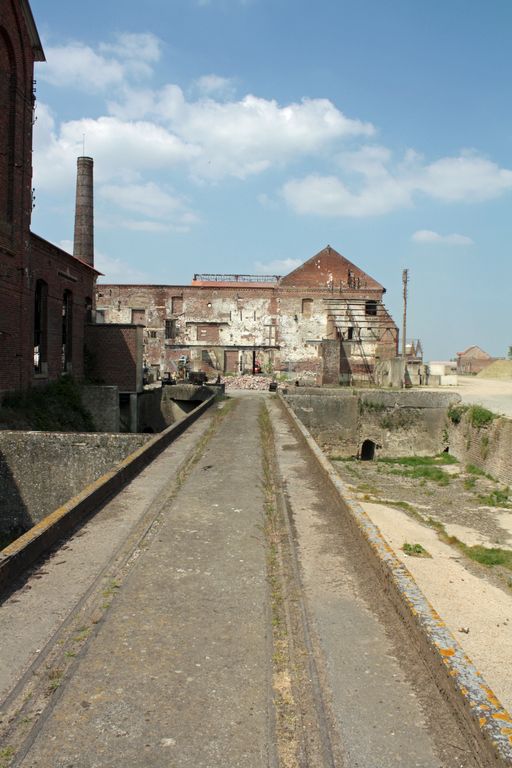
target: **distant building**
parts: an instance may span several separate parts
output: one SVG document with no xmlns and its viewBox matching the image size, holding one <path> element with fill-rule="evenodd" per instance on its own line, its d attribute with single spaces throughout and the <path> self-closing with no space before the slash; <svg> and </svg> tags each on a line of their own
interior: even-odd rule
<svg viewBox="0 0 512 768">
<path fill-rule="evenodd" d="M 0 392 L 21 389 L 57 378 L 63 373 L 71 373 L 80 379 L 84 371 L 84 342 L 85 324 L 92 316 L 97 272 L 94 268 L 92 249 L 87 255 L 76 258 L 31 232 L 30 225 L 33 202 L 32 177 L 32 133 L 35 98 L 34 63 L 45 61 L 44 54 L 28 0 L 2 0 L 0 16 Z"/>
<path fill-rule="evenodd" d="M 493 357 L 479 347 L 480 346 L 472 345 L 462 352 L 457 353 L 457 373 L 461 375 L 467 375 L 476 374 L 488 366 L 497 359 Z"/>
<path fill-rule="evenodd" d="M 332 248 L 328 246 L 286 276 L 196 274 L 190 285 L 135 285 L 103 284 L 98 286 L 96 301 L 98 322 L 144 324 L 144 355 L 147 365 L 158 369 L 162 375 L 176 371 L 180 360 L 187 359 L 192 370 L 204 371 L 209 374 L 264 371 L 273 372 L 282 371 L 326 384 L 333 383 L 372 380 L 376 362 L 397 356 L 398 330 L 382 301 L 385 288 Z"/>
</svg>

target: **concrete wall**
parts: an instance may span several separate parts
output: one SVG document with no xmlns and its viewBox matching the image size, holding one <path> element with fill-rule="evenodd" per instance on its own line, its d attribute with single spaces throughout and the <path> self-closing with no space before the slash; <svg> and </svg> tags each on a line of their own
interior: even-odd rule
<svg viewBox="0 0 512 768">
<path fill-rule="evenodd" d="M 23 532 L 102 475 L 149 439 L 149 435 L 94 434 L 26 432 L 7 432 L 0 432 L 0 533 Z"/>
<path fill-rule="evenodd" d="M 459 396 L 425 391 L 403 390 L 398 391 L 386 390 L 366 391 L 344 390 L 301 390 L 299 394 L 291 391 L 285 398 L 300 419 L 327 453 L 343 456 L 358 455 L 364 440 L 371 440 L 378 446 L 376 455 L 385 456 L 416 455 L 429 455 L 437 453 L 447 447 L 446 430 L 446 410 L 450 404 L 459 401 Z"/>
<path fill-rule="evenodd" d="M 119 406 L 119 395 L 118 388 L 114 386 L 90 385 L 83 385 L 80 387 L 82 403 L 86 409 L 90 412 L 97 431 L 102 432 L 114 433 L 120 431 Z"/>
<path fill-rule="evenodd" d="M 494 419 L 488 426 L 478 428 L 472 425 L 466 413 L 458 424 L 454 424 L 448 418 L 446 421 L 449 438 L 450 451 L 462 464 L 473 464 L 489 474 L 504 484 L 512 486 L 512 420 L 502 417 Z"/>
</svg>

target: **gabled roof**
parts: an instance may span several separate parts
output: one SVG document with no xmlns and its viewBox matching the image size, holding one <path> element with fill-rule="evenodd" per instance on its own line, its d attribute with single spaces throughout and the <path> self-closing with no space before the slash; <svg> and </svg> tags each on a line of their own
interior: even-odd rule
<svg viewBox="0 0 512 768">
<path fill-rule="evenodd" d="M 280 285 L 287 286 L 332 287 L 337 288 L 341 287 L 347 290 L 367 289 L 384 291 L 383 286 L 327 244 L 326 247 L 280 280 Z"/>
<path fill-rule="evenodd" d="M 35 61 L 46 61 L 42 45 L 31 8 L 28 0 L 19 0 L 22 12 L 24 17 L 32 47 Z"/>
<path fill-rule="evenodd" d="M 475 357 L 483 359 L 491 359 L 491 355 L 486 352 L 476 345 L 472 345 L 466 349 L 462 352 L 457 353 L 458 356 L 466 356 Z"/>
</svg>

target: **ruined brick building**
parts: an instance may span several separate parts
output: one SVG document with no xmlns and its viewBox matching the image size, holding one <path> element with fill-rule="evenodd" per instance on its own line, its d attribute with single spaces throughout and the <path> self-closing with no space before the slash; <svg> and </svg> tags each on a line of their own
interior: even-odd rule
<svg viewBox="0 0 512 768">
<path fill-rule="evenodd" d="M 309 375 L 319 383 L 349 383 L 355 380 L 372 380 L 376 361 L 393 358 L 397 355 L 398 329 L 382 302 L 385 288 L 332 248 L 328 246 L 286 276 L 216 275 L 195 274 L 191 285 L 99 285 L 96 299 L 98 320 L 107 323 L 131 323 L 144 325 L 144 355 L 148 365 L 157 367 L 162 375 L 176 370 L 180 359 L 188 359 L 192 370 L 203 370 L 209 374 L 262 371 Z"/>
<path fill-rule="evenodd" d="M 21 389 L 57 378 L 65 371 L 79 377 L 83 376 L 85 323 L 91 318 L 97 273 L 93 265 L 93 246 L 91 238 L 80 245 L 80 226 L 75 246 L 75 257 L 30 232 L 30 226 L 33 203 L 32 176 L 32 136 L 35 96 L 34 63 L 46 60 L 28 0 L 1 0 L 0 7 L 0 392 Z M 79 164 L 79 189 L 92 191 L 92 162 L 84 157 Z M 83 215 L 79 204 L 77 220 Z M 92 196 L 89 205 L 92 216 Z"/>
</svg>

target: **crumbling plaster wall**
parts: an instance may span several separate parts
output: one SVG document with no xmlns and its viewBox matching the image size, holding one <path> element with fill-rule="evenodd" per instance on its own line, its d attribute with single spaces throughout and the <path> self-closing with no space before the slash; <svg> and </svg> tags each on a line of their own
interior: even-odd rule
<svg viewBox="0 0 512 768">
<path fill-rule="evenodd" d="M 378 354 L 382 356 L 390 348 L 392 355 L 396 350 L 396 334 L 386 343 L 379 342 L 381 331 L 388 326 L 395 327 L 385 308 L 380 302 L 380 293 L 374 291 L 379 313 L 373 317 L 364 315 L 364 298 L 354 293 L 337 299 L 323 286 L 308 284 L 300 286 L 258 285 L 241 284 L 225 286 L 98 286 L 97 308 L 104 311 L 106 323 L 129 323 L 133 321 L 132 310 L 144 310 L 144 356 L 149 365 L 159 365 L 162 372 L 171 370 L 179 357 L 184 354 L 190 357 L 194 368 L 202 367 L 201 349 L 208 351 L 214 368 L 224 370 L 224 350 L 239 348 L 244 366 L 250 367 L 249 356 L 242 351 L 256 349 L 261 364 L 278 370 L 320 373 L 322 369 L 321 341 L 325 339 L 335 340 L 338 335 L 333 315 L 344 316 L 347 325 L 353 322 L 350 315 L 357 312 L 360 329 L 357 340 L 346 342 L 350 357 L 356 366 L 363 367 Z M 166 338 L 166 321 L 173 322 L 172 338 Z M 201 338 L 197 328 L 202 325 L 208 327 L 208 337 Z M 178 312 L 174 305 L 173 296 L 180 299 Z"/>
</svg>

